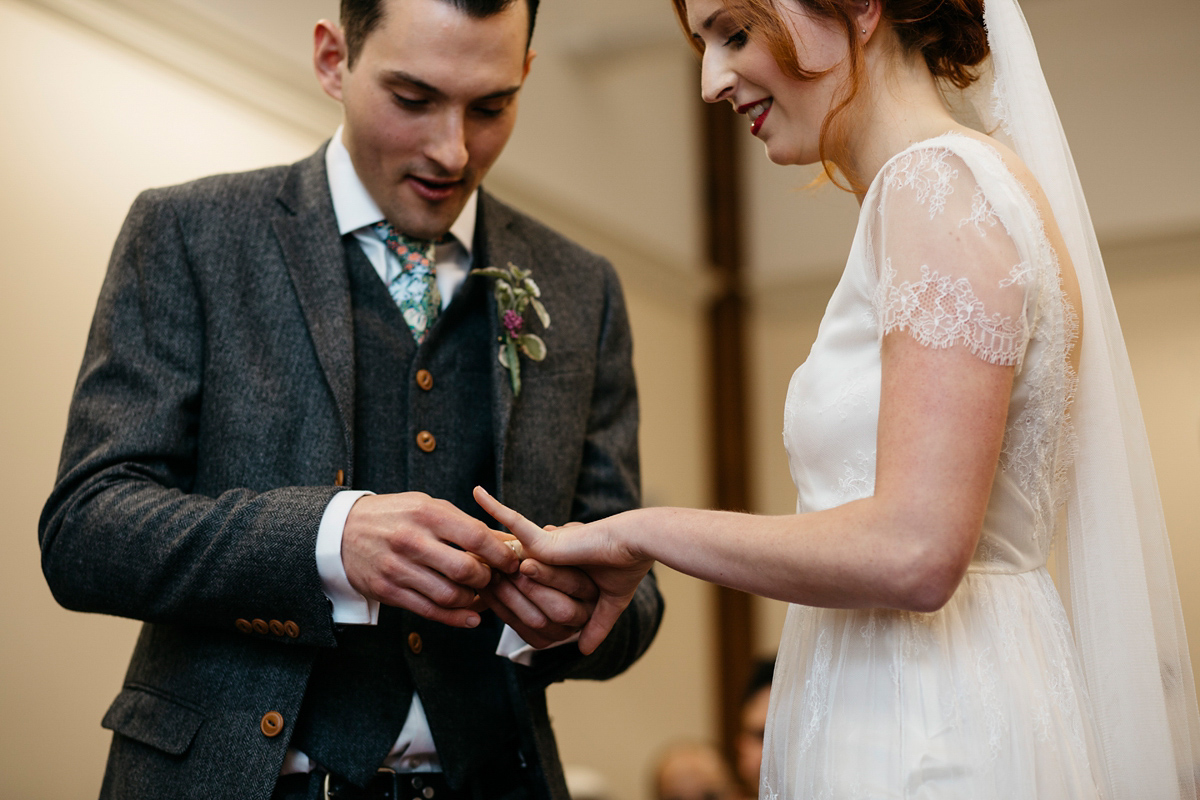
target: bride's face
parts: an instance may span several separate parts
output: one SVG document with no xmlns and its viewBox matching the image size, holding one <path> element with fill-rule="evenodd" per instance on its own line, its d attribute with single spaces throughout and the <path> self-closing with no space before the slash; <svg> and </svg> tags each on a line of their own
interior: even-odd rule
<svg viewBox="0 0 1200 800">
<path fill-rule="evenodd" d="M 808 164 L 818 162 L 821 125 L 832 108 L 840 81 L 844 80 L 849 49 L 844 31 L 807 10 L 798 0 L 775 0 L 775 8 L 790 34 L 802 69 L 812 72 L 829 71 L 815 80 L 800 80 L 785 73 L 772 54 L 763 32 L 741 28 L 728 9 L 738 0 L 688 0 L 688 23 L 693 37 L 703 48 L 701 90 L 705 102 L 729 101 L 737 112 L 746 116 L 752 134 L 764 142 L 768 157 L 777 164 Z"/>
</svg>

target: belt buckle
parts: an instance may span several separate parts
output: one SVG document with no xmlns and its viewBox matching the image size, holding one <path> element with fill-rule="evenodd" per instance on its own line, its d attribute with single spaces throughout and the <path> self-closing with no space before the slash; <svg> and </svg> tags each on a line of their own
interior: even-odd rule
<svg viewBox="0 0 1200 800">
<path fill-rule="evenodd" d="M 418 800 L 435 800 L 435 790 L 433 786 L 426 782 L 428 773 L 406 773 L 404 777 L 410 780 L 409 785 L 405 787 L 405 793 L 402 795 L 397 793 L 396 800 L 402 800 L 407 797 L 412 797 Z M 396 778 L 401 778 L 398 774 Z"/>
<path fill-rule="evenodd" d="M 397 774 L 395 770 L 387 767 L 381 767 L 377 769 L 377 774 L 383 774 L 390 775 L 391 779 L 391 785 L 387 791 L 387 796 L 388 800 L 400 800 L 400 794 L 398 790 Z M 321 796 L 321 800 L 337 800 L 336 794 L 331 794 L 332 785 L 331 787 L 332 773 L 326 772 L 323 783 Z"/>
</svg>

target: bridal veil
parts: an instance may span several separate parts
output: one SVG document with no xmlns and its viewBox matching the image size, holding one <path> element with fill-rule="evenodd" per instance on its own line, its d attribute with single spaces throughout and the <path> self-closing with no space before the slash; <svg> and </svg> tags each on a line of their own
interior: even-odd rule
<svg viewBox="0 0 1200 800">
<path fill-rule="evenodd" d="M 1155 474 L 1132 372 L 1093 227 L 1075 166 L 1024 15 L 1015 0 L 986 0 L 985 19 L 991 52 L 990 69 L 968 92 L 966 98 L 986 131 L 1011 146 L 1031 169 L 1046 194 L 1076 270 L 1082 297 L 1082 336 L 1078 386 L 1071 412 L 1079 443 L 1068 491 L 1065 532 L 1055 553 L 1056 575 L 1071 621 L 1098 733 L 1102 769 L 1115 799 L 1197 798 L 1197 770 L 1200 766 L 1200 722 L 1178 591 Z"/>
</svg>

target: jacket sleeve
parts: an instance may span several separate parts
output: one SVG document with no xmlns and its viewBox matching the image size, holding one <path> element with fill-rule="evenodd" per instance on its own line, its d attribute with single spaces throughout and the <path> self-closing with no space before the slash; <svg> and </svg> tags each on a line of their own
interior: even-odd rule
<svg viewBox="0 0 1200 800">
<path fill-rule="evenodd" d="M 585 523 L 640 506 L 640 473 L 637 438 L 639 417 L 637 393 L 632 361 L 632 337 L 622 292 L 613 268 L 606 261 L 602 264 L 606 282 L 605 307 L 598 344 L 595 380 L 582 463 L 571 518 Z M 544 685 L 567 678 L 605 680 L 623 672 L 649 648 L 661 622 L 664 604 L 652 571 L 641 583 L 631 603 L 600 647 L 588 657 L 581 656 L 576 646 L 565 646 L 539 653 L 533 664 L 535 681 Z"/>
<path fill-rule="evenodd" d="M 301 633 L 295 640 L 311 644 L 333 645 L 332 623 L 315 564 L 314 540 L 321 516 L 336 487 L 293 487 L 262 491 L 241 488 L 204 495 L 195 490 L 204 391 L 220 391 L 203 383 L 209 320 L 199 277 L 189 259 L 183 229 L 168 189 L 144 193 L 133 206 L 115 246 L 97 306 L 71 406 L 56 484 L 38 523 L 43 570 L 55 598 L 67 608 L 161 622 L 232 628 L 238 619 L 291 620 Z"/>
</svg>

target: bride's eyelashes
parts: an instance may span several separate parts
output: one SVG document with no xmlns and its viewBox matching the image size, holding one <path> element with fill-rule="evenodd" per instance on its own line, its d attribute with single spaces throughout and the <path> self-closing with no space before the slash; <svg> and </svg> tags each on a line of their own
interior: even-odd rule
<svg viewBox="0 0 1200 800">
<path fill-rule="evenodd" d="M 725 47 L 730 47 L 735 50 L 739 50 L 747 43 L 749 35 L 749 28 L 744 28 L 737 31 L 728 37 L 725 42 Z"/>
</svg>

